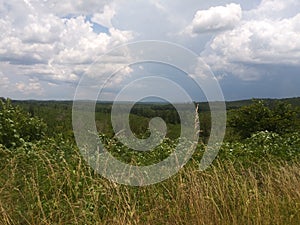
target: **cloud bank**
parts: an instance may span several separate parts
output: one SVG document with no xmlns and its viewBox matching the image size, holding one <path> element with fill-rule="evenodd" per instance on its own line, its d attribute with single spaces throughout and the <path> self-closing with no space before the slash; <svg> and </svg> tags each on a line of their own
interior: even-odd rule
<svg viewBox="0 0 300 225">
<path fill-rule="evenodd" d="M 253 89 L 255 82 L 266 79 L 270 81 L 280 76 L 283 82 L 276 83 L 289 83 L 289 90 L 294 85 L 295 92 L 300 94 L 295 84 L 300 84 L 300 0 L 269 0 L 239 1 L 225 0 L 206 1 L 190 0 L 186 1 L 176 0 L 127 1 L 123 0 L 88 0 L 84 1 L 70 0 L 63 1 L 53 0 L 0 0 L 0 95 L 15 98 L 63 98 L 72 99 L 76 85 L 89 66 L 102 55 L 116 46 L 139 40 L 151 39 L 174 42 L 189 48 L 201 56 L 210 66 L 221 82 L 226 79 L 232 81 L 230 88 L 234 89 L 241 82 L 253 83 Z M 127 61 L 115 55 L 110 62 L 102 65 L 98 60 L 99 70 L 103 73 L 113 71 L 115 67 Z M 120 84 L 131 75 L 132 71 L 128 66 L 116 81 L 109 84 L 111 89 Z M 275 90 L 274 86 L 269 89 Z"/>
<path fill-rule="evenodd" d="M 269 71 L 261 69 L 264 66 L 269 67 L 272 65 L 288 65 L 300 68 L 300 13 L 293 15 L 292 13 L 288 18 L 284 16 L 288 8 L 292 9 L 295 5 L 291 4 L 291 1 L 281 1 L 264 1 L 255 9 L 248 12 L 248 19 L 242 20 L 239 25 L 232 29 L 223 32 L 216 35 L 201 54 L 212 67 L 214 71 L 221 71 L 233 74 L 245 80 L 249 80 L 258 79 Z M 273 14 L 269 16 L 269 12 L 273 9 L 277 10 L 276 16 Z M 294 0 L 294 3 L 300 6 Z"/>
</svg>

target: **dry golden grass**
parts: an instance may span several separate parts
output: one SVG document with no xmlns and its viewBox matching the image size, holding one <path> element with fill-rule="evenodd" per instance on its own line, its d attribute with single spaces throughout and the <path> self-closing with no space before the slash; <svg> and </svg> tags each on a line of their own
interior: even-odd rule
<svg viewBox="0 0 300 225">
<path fill-rule="evenodd" d="M 230 161 L 218 161 L 210 168 L 204 172 L 200 172 L 190 165 L 171 178 L 159 184 L 143 187 L 132 187 L 115 184 L 100 177 L 87 167 L 77 154 L 73 154 L 74 159 L 67 161 L 63 158 L 56 162 L 49 158 L 46 151 L 40 150 L 29 157 L 24 154 L 17 154 L 12 157 L 6 157 L 6 165 L 1 162 L 0 173 L 0 225 L 21 224 L 140 224 L 269 224 L 300 224 L 300 164 L 283 162 L 271 163 L 266 163 L 262 166 L 252 166 L 245 168 L 241 165 L 235 165 Z M 1 156 L 8 154 L 3 151 Z"/>
</svg>

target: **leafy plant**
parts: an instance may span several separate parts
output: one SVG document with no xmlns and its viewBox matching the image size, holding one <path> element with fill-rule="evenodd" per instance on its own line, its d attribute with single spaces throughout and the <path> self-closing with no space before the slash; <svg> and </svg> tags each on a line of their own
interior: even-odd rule
<svg viewBox="0 0 300 225">
<path fill-rule="evenodd" d="M 228 123 L 230 128 L 243 139 L 250 137 L 254 133 L 261 131 L 265 131 L 274 132 L 279 134 L 283 134 L 287 132 L 290 132 L 295 129 L 294 126 L 296 119 L 297 114 L 296 113 L 291 106 L 292 105 L 282 102 L 277 102 L 273 105 L 268 106 L 265 101 L 261 100 L 253 100 L 253 104 L 245 106 L 231 112 Z"/>
<path fill-rule="evenodd" d="M 17 106 L 13 106 L 8 98 L 6 101 L 0 100 L 0 144 L 1 144 L 8 148 L 13 147 L 21 146 L 26 142 L 36 141 L 42 139 L 44 136 L 47 125 L 41 120 L 35 117 L 31 117 L 29 113 L 23 111 Z"/>
</svg>

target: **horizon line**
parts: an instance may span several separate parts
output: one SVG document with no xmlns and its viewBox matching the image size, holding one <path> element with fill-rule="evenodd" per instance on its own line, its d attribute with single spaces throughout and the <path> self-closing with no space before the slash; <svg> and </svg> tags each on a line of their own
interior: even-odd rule
<svg viewBox="0 0 300 225">
<path fill-rule="evenodd" d="M 32 98 L 24 99 L 15 99 L 8 97 L 0 97 L 0 99 L 9 99 L 13 101 L 34 101 L 45 102 L 49 101 L 56 102 L 64 102 L 83 101 L 93 101 L 95 100 L 85 99 L 76 100 L 72 99 L 30 99 Z M 244 98 L 232 100 L 225 100 L 224 102 L 235 102 L 240 101 L 259 100 L 278 100 L 295 99 L 300 98 L 300 96 L 296 96 L 298 97 L 260 97 Z M 136 102 L 128 100 L 121 101 L 107 100 L 98 100 L 95 102 L 100 103 L 111 103 L 115 102 L 120 103 L 141 103 L 139 104 L 148 103 L 158 103 L 171 104 L 170 102 L 166 101 L 140 101 Z M 193 100 L 194 103 L 200 103 L 217 102 L 221 102 L 223 101 L 218 100 L 210 101 L 205 101 L 201 100 L 199 101 Z M 172 102 L 175 103 L 181 103 L 185 104 L 190 102 L 183 102 L 177 101 L 179 102 Z"/>
</svg>

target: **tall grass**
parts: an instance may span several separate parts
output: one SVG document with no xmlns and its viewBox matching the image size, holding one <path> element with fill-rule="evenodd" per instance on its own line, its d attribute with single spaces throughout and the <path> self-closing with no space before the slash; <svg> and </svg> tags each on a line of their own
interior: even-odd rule
<svg viewBox="0 0 300 225">
<path fill-rule="evenodd" d="M 265 162 L 262 166 L 254 164 L 246 167 L 241 164 L 234 163 L 230 160 L 216 161 L 207 171 L 199 172 L 196 167 L 188 166 L 181 170 L 178 174 L 159 184 L 143 187 L 133 187 L 115 184 L 94 173 L 82 160 L 76 150 L 68 155 L 61 151 L 54 158 L 45 147 L 31 147 L 31 151 L 12 152 L 4 149 L 0 149 L 0 224 L 97 224 L 300 224 L 300 163 L 276 162 Z"/>
</svg>

